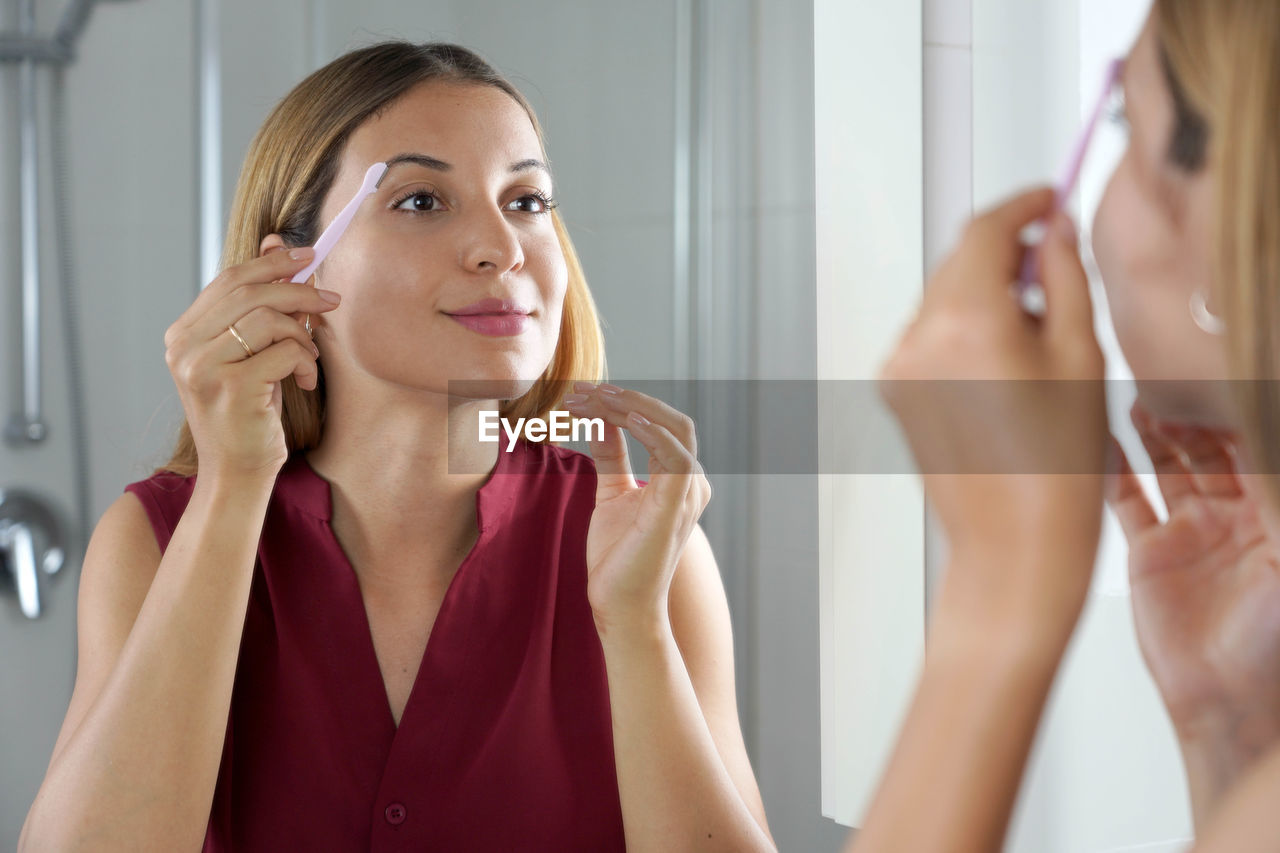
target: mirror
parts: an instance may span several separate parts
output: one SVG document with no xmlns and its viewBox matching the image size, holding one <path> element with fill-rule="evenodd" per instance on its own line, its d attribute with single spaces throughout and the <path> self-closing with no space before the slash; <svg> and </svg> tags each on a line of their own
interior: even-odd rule
<svg viewBox="0 0 1280 853">
<path fill-rule="evenodd" d="M 83 503 L 81 538 L 126 484 L 146 477 L 167 458 L 182 413 L 162 356 L 163 334 L 212 275 L 245 148 L 270 109 L 297 81 L 343 51 L 386 38 L 456 41 L 476 50 L 507 74 L 532 103 L 546 132 L 561 208 L 603 320 L 611 379 L 684 382 L 813 378 L 813 19 L 811 5 L 772 0 L 743 4 L 682 0 L 640 4 L 518 3 L 507 0 L 444 0 L 426 5 L 405 0 L 184 0 L 173 3 L 104 3 L 95 7 L 68 66 L 38 68 L 41 205 L 38 224 L 43 261 L 44 361 L 49 439 L 36 447 L 0 446 L 0 488 L 22 487 L 45 496 L 70 518 Z M 819 814 L 816 639 L 807 629 L 816 622 L 816 490 L 810 477 L 761 476 L 765 466 L 711 471 L 718 493 L 703 519 L 720 565 L 733 618 L 740 718 L 776 838 L 787 849 L 835 849 L 844 833 Z M 0 684 L 9 700 L 0 711 L 0 754 L 5 755 L 0 802 L 0 845 L 11 846 L 46 767 L 75 673 L 75 593 L 81 550 L 71 548 L 61 582 L 49 588 L 43 617 L 30 623 L 13 606 L 0 611 Z M 16 398 L 21 378 L 18 223 L 15 204 L 0 205 L 0 287 L 7 320 L 0 350 L 7 390 Z M 0 193 L 18 198 L 18 123 L 0 121 Z M 733 424 L 706 402 L 694 414 L 704 446 L 730 441 Z M 0 116 L 18 116 L 17 64 L 0 62 Z M 35 2 L 36 33 L 52 33 L 66 7 L 53 0 Z M 15 32 L 19 0 L 0 4 L 0 33 Z M 72 374 L 83 375 L 83 393 L 66 394 Z M 76 417 L 87 425 L 77 445 Z"/>
</svg>

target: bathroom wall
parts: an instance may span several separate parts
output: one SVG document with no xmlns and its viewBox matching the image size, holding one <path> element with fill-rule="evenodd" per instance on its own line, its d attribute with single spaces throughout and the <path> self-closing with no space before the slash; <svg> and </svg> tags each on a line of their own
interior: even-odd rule
<svg viewBox="0 0 1280 853">
<path fill-rule="evenodd" d="M 93 465 L 91 505 L 95 520 L 127 483 L 147 476 L 171 441 L 178 411 L 163 357 L 162 334 L 195 293 L 193 78 L 191 58 L 192 7 L 189 2 L 107 4 L 97 9 L 66 77 L 68 185 L 66 210 L 54 210 L 49 139 L 49 77 L 41 73 L 42 249 L 45 347 L 44 382 L 49 439 L 37 448 L 14 448 L 0 442 L 0 488 L 27 488 L 52 501 L 69 523 L 75 506 L 66 370 L 56 252 L 69 246 L 79 295 Z M 79 560 L 74 560 L 45 588 L 46 615 L 31 623 L 22 617 L 12 596 L 0 597 L 0 845 L 10 850 L 44 770 L 70 694 L 75 664 L 75 610 Z M 17 71 L 0 64 L 0 199 L 0 325 L 0 417 L 7 419 L 20 400 L 17 292 L 19 280 Z M 37 17 L 41 32 L 53 30 L 62 4 L 38 2 Z M 15 28 L 14 2 L 0 3 L 0 29 L 10 33 Z M 59 233 L 57 220 L 68 223 L 70 232 Z"/>
</svg>

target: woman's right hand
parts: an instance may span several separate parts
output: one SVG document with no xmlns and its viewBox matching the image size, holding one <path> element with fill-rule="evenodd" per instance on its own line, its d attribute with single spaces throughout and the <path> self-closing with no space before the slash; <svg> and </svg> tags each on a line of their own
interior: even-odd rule
<svg viewBox="0 0 1280 853">
<path fill-rule="evenodd" d="M 993 630 L 993 613 L 1007 615 L 1013 624 L 1066 642 L 1087 593 L 1101 525 L 1107 435 L 1102 355 L 1093 332 L 1093 317 L 1087 280 L 1078 256 L 1075 233 L 1067 217 L 1056 213 L 1042 245 L 1042 272 L 1048 310 L 1043 320 L 1029 318 L 1011 292 L 1025 253 L 1019 234 L 1028 224 L 1052 216 L 1055 195 L 1048 189 L 1026 193 L 973 220 L 955 252 L 933 274 L 916 319 L 902 337 L 881 375 L 881 390 L 902 427 L 922 476 L 931 504 L 951 546 L 952 566 L 966 568 L 948 572 L 940 601 L 958 600 L 985 630 Z"/>
<path fill-rule="evenodd" d="M 317 350 L 304 327 L 292 314 L 320 314 L 337 308 L 339 295 L 289 280 L 314 257 L 311 247 L 274 251 L 222 271 L 165 333 L 166 360 L 177 387 L 199 455 L 201 471 L 234 478 L 274 478 L 288 457 L 281 419 L 281 382 L 292 374 L 301 389 L 314 389 L 318 383 Z M 230 330 L 232 324 L 254 354 L 249 355 Z"/>
</svg>

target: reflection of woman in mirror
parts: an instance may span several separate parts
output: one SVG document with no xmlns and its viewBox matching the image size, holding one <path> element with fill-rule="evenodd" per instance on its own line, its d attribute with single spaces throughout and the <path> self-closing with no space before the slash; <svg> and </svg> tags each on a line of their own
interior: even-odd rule
<svg viewBox="0 0 1280 853">
<path fill-rule="evenodd" d="M 1116 475 L 1103 478 L 1109 456 L 1101 357 L 1074 230 L 1062 214 L 1051 216 L 1039 263 L 1049 309 L 1042 322 L 1024 316 L 1008 289 L 1020 270 L 1020 230 L 1054 210 L 1051 191 L 1030 192 L 974 221 L 954 255 L 935 273 L 919 314 L 886 367 L 886 394 L 904 427 L 952 547 L 933 619 L 928 660 L 892 760 L 854 847 L 859 850 L 994 850 L 1000 848 L 1044 701 L 1088 593 L 1106 494 L 1130 541 L 1131 588 L 1139 643 L 1177 733 L 1188 777 L 1200 850 L 1275 850 L 1280 834 L 1280 492 L 1274 473 L 1280 472 L 1280 384 L 1224 381 L 1280 378 L 1280 9 L 1275 0 L 1158 0 L 1122 71 L 1130 143 L 1097 213 L 1094 246 L 1120 342 L 1140 384 L 1134 420 L 1150 455 L 1170 514 L 1161 523 L 1116 445 L 1110 453 Z M 907 379 L 982 379 L 983 406 L 958 395 L 921 395 Z M 1042 467 L 1025 466 L 1036 453 Z"/>
<path fill-rule="evenodd" d="M 541 132 L 526 100 L 477 56 L 453 45 L 390 42 L 351 52 L 305 79 L 276 107 L 251 145 L 236 192 L 221 272 L 166 333 L 167 358 L 188 417 L 175 455 L 160 473 L 129 488 L 100 521 L 84 563 L 79 608 L 79 668 L 73 696 L 44 781 L 24 827 L 24 849 L 389 850 L 584 850 L 773 849 L 736 713 L 728 607 L 715 563 L 696 521 L 709 497 L 689 418 L 646 396 L 600 384 L 603 342 L 587 285 L 555 206 Z M 514 420 L 565 408 L 607 424 L 590 457 L 549 444 L 521 441 L 512 452 L 478 440 L 478 411 L 498 409 Z M 391 165 L 311 284 L 289 283 L 312 257 L 309 248 L 378 161 Z M 652 480 L 641 488 L 631 475 L 623 429 L 650 451 Z"/>
</svg>

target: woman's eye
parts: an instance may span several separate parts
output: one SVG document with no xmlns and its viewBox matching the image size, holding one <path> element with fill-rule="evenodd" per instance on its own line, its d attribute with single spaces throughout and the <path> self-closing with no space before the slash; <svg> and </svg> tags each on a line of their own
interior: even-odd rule
<svg viewBox="0 0 1280 853">
<path fill-rule="evenodd" d="M 1128 126 L 1128 118 L 1125 98 L 1123 90 L 1119 90 L 1113 94 L 1108 103 L 1106 111 L 1108 120 L 1112 123 L 1122 128 L 1127 130 Z"/>
<path fill-rule="evenodd" d="M 408 196 L 396 205 L 396 209 L 405 210 L 412 212 L 431 212 L 440 209 L 440 202 L 434 195 L 425 191 L 418 191 Z M 412 207 L 405 207 L 408 203 L 412 203 Z"/>
<path fill-rule="evenodd" d="M 555 205 L 548 199 L 536 194 L 527 194 L 511 202 L 507 209 L 530 214 L 539 214 L 548 212 Z"/>
</svg>

